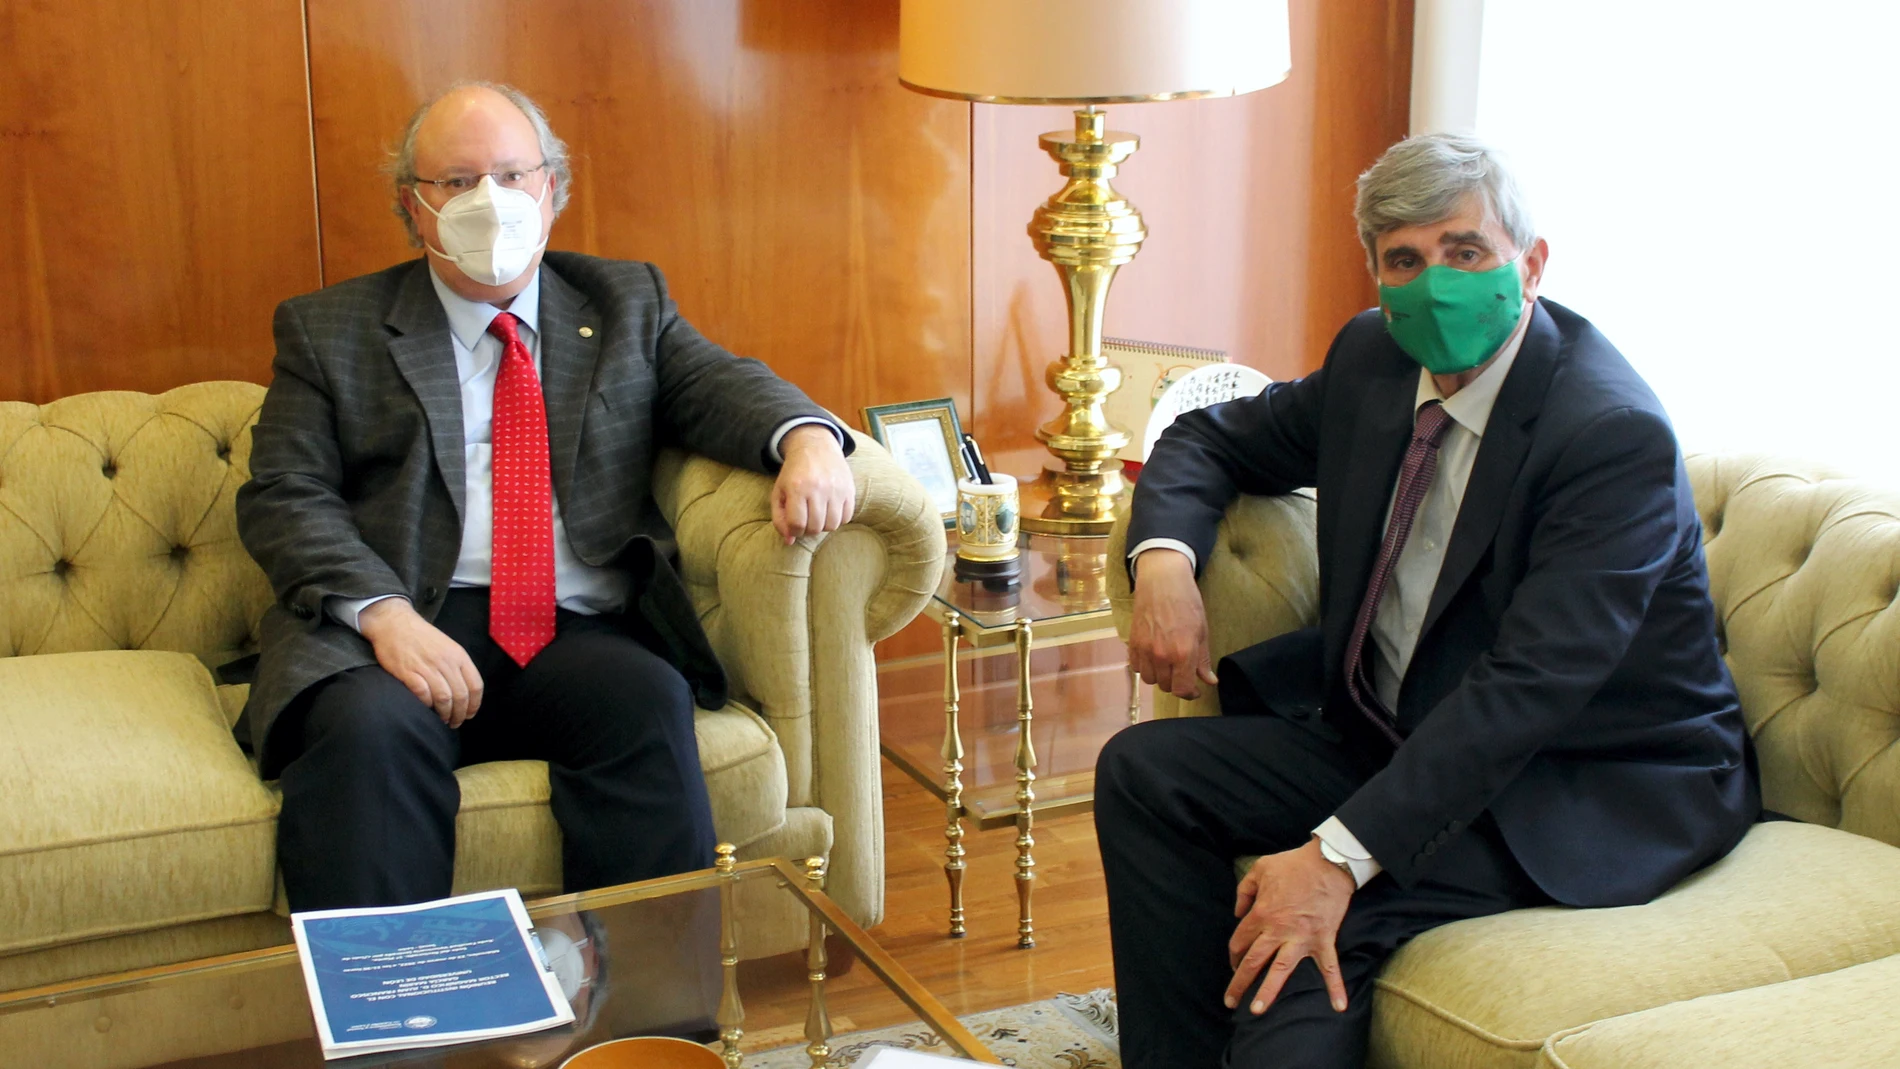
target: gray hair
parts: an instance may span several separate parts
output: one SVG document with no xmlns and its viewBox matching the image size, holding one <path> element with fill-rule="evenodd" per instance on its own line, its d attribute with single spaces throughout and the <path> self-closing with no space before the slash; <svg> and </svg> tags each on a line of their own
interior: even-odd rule
<svg viewBox="0 0 1900 1069">
<path fill-rule="evenodd" d="M 543 110 L 528 96 L 512 86 L 486 81 L 470 80 L 453 83 L 422 104 L 412 115 L 384 170 L 392 177 L 394 185 L 394 212 L 402 220 L 412 246 L 421 248 L 422 242 L 416 222 L 401 198 L 402 188 L 416 184 L 415 155 L 417 134 L 429 110 L 444 97 L 458 90 L 477 87 L 491 90 L 501 95 L 517 106 L 529 120 L 536 134 L 541 155 L 550 175 L 557 180 L 553 196 L 553 210 L 557 218 L 569 200 L 571 189 L 571 165 L 566 144 L 553 133 Z"/>
<path fill-rule="evenodd" d="M 1378 270 L 1375 247 L 1378 236 L 1399 228 L 1434 223 L 1455 215 L 1474 192 L 1480 197 L 1488 216 L 1498 222 L 1520 252 L 1532 246 L 1537 236 L 1527 203 L 1501 152 L 1469 134 L 1432 133 L 1410 137 L 1390 147 L 1357 181 L 1355 220 L 1374 275 Z"/>
</svg>

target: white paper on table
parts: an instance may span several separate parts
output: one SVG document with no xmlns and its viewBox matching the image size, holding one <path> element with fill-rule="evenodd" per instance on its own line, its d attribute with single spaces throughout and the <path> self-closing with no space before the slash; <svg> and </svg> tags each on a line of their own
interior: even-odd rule
<svg viewBox="0 0 1900 1069">
<path fill-rule="evenodd" d="M 984 1064 L 970 1059 L 921 1053 L 913 1050 L 891 1047 L 871 1048 L 870 1057 L 860 1063 L 866 1069 L 938 1069 L 946 1065 L 977 1065 Z"/>
</svg>

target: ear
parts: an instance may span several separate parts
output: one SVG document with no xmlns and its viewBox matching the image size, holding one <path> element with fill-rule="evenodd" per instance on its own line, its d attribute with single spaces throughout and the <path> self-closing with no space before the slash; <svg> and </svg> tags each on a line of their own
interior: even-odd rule
<svg viewBox="0 0 1900 1069">
<path fill-rule="evenodd" d="M 1549 251 L 1547 241 L 1540 236 L 1523 255 L 1521 265 L 1523 294 L 1526 301 L 1535 300 L 1548 259 Z"/>
</svg>

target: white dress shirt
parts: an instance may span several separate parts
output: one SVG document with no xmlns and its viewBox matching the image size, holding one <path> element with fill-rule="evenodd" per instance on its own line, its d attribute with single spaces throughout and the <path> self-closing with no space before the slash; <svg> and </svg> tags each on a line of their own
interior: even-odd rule
<svg viewBox="0 0 1900 1069">
<path fill-rule="evenodd" d="M 455 293 L 439 277 L 430 263 L 430 280 L 448 318 L 460 387 L 465 449 L 465 504 L 461 545 L 451 581 L 451 587 L 489 587 L 492 574 L 492 439 L 493 397 L 502 357 L 502 341 L 487 332 L 491 321 L 504 310 L 486 302 L 471 301 Z M 576 556 L 567 536 L 558 499 L 552 502 L 557 607 L 583 614 L 614 612 L 625 608 L 630 579 L 622 569 L 590 566 Z M 519 319 L 518 336 L 529 351 L 538 377 L 541 367 L 538 325 L 540 270 L 505 309 Z M 363 599 L 327 598 L 325 610 L 339 622 L 358 630 L 360 612 L 374 602 L 403 595 L 394 592 Z M 830 427 L 843 443 L 843 431 L 828 420 L 802 416 L 777 427 L 768 448 L 774 462 L 783 462 L 779 447 L 785 434 L 799 425 L 814 423 Z"/>
<path fill-rule="evenodd" d="M 1388 709 L 1396 710 L 1401 685 L 1412 658 L 1483 435 L 1500 390 L 1515 360 L 1531 317 L 1528 303 L 1515 331 L 1482 373 L 1450 397 L 1444 397 L 1431 374 L 1420 368 L 1414 410 L 1433 400 L 1442 402 L 1452 422 L 1440 442 L 1434 479 L 1420 505 L 1370 627 L 1368 652 L 1374 690 Z M 1314 830 L 1326 859 L 1347 864 L 1361 887 L 1383 869 L 1338 817 L 1330 817 Z M 1147 550 L 1165 548 L 1180 551 L 1198 566 L 1192 548 L 1175 539 L 1147 539 L 1130 552 L 1131 560 Z M 1388 526 L 1397 493 L 1396 478 L 1385 517 Z"/>
</svg>

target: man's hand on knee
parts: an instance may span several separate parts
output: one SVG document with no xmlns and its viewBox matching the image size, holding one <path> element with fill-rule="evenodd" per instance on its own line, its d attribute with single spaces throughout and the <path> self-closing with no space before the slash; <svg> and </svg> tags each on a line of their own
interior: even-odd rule
<svg viewBox="0 0 1900 1069">
<path fill-rule="evenodd" d="M 1256 1015 L 1264 1013 L 1277 997 L 1296 965 L 1311 956 L 1319 968 L 1335 1011 L 1344 1012 L 1348 1003 L 1334 943 L 1355 887 L 1353 879 L 1322 855 L 1316 837 L 1298 849 L 1261 857 L 1239 884 L 1234 914 L 1241 919 L 1230 942 L 1230 962 L 1236 970 L 1224 997 L 1227 1006 L 1234 1009 L 1263 968 L 1267 970 L 1249 1010 Z"/>
<path fill-rule="evenodd" d="M 1193 700 L 1201 695 L 1201 683 L 1212 685 L 1219 683 L 1210 662 L 1206 613 L 1190 559 L 1176 550 L 1155 548 L 1144 552 L 1137 558 L 1137 577 L 1129 639 L 1130 664 L 1142 679 L 1177 697 Z"/>
<path fill-rule="evenodd" d="M 379 665 L 425 704 L 433 708 L 448 727 L 457 728 L 480 709 L 484 683 L 463 647 L 419 615 L 405 598 L 393 597 L 378 601 L 363 610 L 358 620 L 361 633 L 371 641 Z"/>
</svg>

